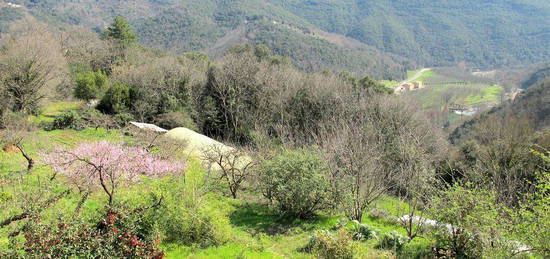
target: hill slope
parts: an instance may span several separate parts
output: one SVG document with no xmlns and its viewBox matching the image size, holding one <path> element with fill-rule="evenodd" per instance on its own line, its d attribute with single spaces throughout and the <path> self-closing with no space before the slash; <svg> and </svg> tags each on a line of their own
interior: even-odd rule
<svg viewBox="0 0 550 259">
<path fill-rule="evenodd" d="M 265 44 L 274 49 L 276 54 L 289 56 L 297 66 L 306 71 L 315 71 L 328 70 L 339 71 L 346 70 L 358 75 L 368 74 L 377 78 L 404 78 L 406 60 L 395 55 L 390 55 L 360 42 L 354 42 L 350 49 L 351 39 L 341 38 L 333 41 L 331 37 L 321 37 L 321 34 L 328 35 L 305 20 L 278 6 L 261 0 L 246 0 L 230 1 L 208 0 L 203 1 L 147 0 L 127 1 L 109 0 L 57 1 L 49 0 L 39 1 L 15 1 L 24 7 L 17 9 L 2 8 L 3 12 L 11 14 L 0 17 L 0 31 L 5 30 L 14 17 L 21 16 L 26 12 L 48 23 L 62 27 L 71 24 L 83 25 L 98 32 L 104 29 L 116 15 L 126 16 L 138 33 L 141 42 L 147 45 L 175 52 L 192 51 L 204 51 L 217 56 L 233 45 L 242 43 Z"/>
<path fill-rule="evenodd" d="M 349 70 L 360 74 L 368 73 L 378 78 L 405 78 L 405 68 L 420 64 L 426 66 L 438 66 L 464 61 L 480 67 L 488 67 L 535 63 L 549 60 L 550 53 L 550 2 L 543 0 L 511 0 L 503 1 L 481 0 L 450 1 L 404 0 L 393 1 L 383 0 L 237 0 L 233 1 L 213 0 L 137 0 L 133 1 L 111 0 L 43 0 L 10 0 L 24 6 L 18 10 L 9 10 L 5 7 L 0 9 L 0 31 L 5 30 L 7 24 L 22 14 L 22 9 L 51 24 L 79 24 L 100 31 L 118 14 L 128 17 L 140 36 L 142 43 L 176 52 L 194 50 L 209 51 L 227 48 L 230 44 L 246 42 L 267 44 L 275 50 L 276 54 L 289 55 L 300 68 L 308 70 Z M 251 33 L 233 36 L 232 32 L 238 28 L 246 28 Z M 234 41 L 219 41 L 227 37 Z"/>
<path fill-rule="evenodd" d="M 550 77 L 549 77 L 537 84 L 528 88 L 524 93 L 520 94 L 517 98 L 510 102 L 501 105 L 466 122 L 460 127 L 454 130 L 451 135 L 451 141 L 458 142 L 465 138 L 467 138 L 471 131 L 473 129 L 482 122 L 491 118 L 503 118 L 509 116 L 515 116 L 519 118 L 527 118 L 535 130 L 547 129 L 550 125 Z"/>
<path fill-rule="evenodd" d="M 450 62 L 465 61 L 481 66 L 505 65 L 546 61 L 550 56 L 550 2 L 543 0 L 510 0 L 504 1 L 482 0 L 448 1 L 402 0 L 393 1 L 383 0 L 363 1 L 355 0 L 278 0 L 271 1 L 324 30 L 345 35 L 356 39 L 385 51 L 412 58 L 431 66 L 444 65 Z"/>
</svg>

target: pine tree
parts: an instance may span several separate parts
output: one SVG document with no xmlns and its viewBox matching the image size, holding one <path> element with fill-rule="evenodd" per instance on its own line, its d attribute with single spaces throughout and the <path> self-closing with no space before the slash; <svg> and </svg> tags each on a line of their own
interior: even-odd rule
<svg viewBox="0 0 550 259">
<path fill-rule="evenodd" d="M 127 46 L 135 43 L 137 39 L 136 34 L 125 17 L 121 16 L 117 16 L 113 21 L 113 23 L 106 29 L 105 34 L 106 38 L 112 39 L 116 41 L 123 46 Z"/>
</svg>

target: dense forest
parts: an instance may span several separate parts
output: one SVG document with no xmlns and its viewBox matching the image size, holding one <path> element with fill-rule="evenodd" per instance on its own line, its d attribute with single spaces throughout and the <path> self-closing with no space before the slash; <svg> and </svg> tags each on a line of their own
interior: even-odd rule
<svg viewBox="0 0 550 259">
<path fill-rule="evenodd" d="M 489 1 L 432 2 L 423 0 L 399 1 L 318 0 L 314 1 L 292 0 L 263 1 L 259 0 L 219 1 L 214 0 L 198 1 L 153 0 L 125 1 L 104 0 L 98 1 L 41 1 L 13 0 L 17 4 L 22 4 L 22 8 L 1 8 L 0 31 L 5 31 L 9 22 L 21 17 L 26 13 L 54 25 L 77 24 L 100 31 L 118 14 L 127 16 L 139 35 L 140 41 L 146 45 L 179 53 L 185 51 L 202 51 L 219 55 L 235 44 L 249 43 L 254 45 L 265 44 L 277 54 L 290 57 L 300 69 L 310 72 L 316 72 L 324 70 L 353 72 L 357 76 L 368 74 L 378 79 L 404 79 L 406 69 L 418 66 L 434 66 L 449 65 L 464 61 L 475 67 L 485 68 L 521 65 L 548 61 L 550 47 L 548 39 L 550 28 L 546 21 L 550 19 L 550 7 L 545 0 L 518 0 L 501 2 Z"/>
<path fill-rule="evenodd" d="M 326 31 L 338 33 L 358 40 L 387 52 L 410 58 L 431 66 L 445 65 L 450 63 L 464 61 L 480 67 L 488 67 L 548 61 L 549 49 L 548 36 L 550 28 L 546 21 L 550 18 L 550 5 L 545 0 L 484 1 L 473 0 L 463 1 L 426 1 L 422 0 L 404 1 L 368 1 L 346 0 L 342 1 L 328 0 L 311 1 L 293 0 L 271 1 Z"/>
<path fill-rule="evenodd" d="M 200 52 L 173 53 L 139 44 L 141 35 L 124 16 L 116 16 L 105 29 L 95 32 L 80 26 L 57 27 L 28 15 L 3 31 L 0 53 L 0 249 L 1 258 L 547 258 L 550 254 L 550 195 L 550 184 L 549 79 L 542 79 L 515 98 L 469 120 L 449 135 L 414 103 L 370 77 L 335 71 L 309 72 L 299 66 L 322 66 L 276 54 L 284 50 L 268 47 L 270 27 L 253 32 L 266 45 L 238 44 L 222 52 L 218 60 Z M 238 25 L 222 16 L 220 20 L 231 26 Z M 33 4 L 48 6 L 56 3 L 47 1 Z M 438 70 L 447 76 L 457 71 Z M 334 58 L 343 58 L 337 53 L 327 52 Z M 161 0 L 159 6 L 175 3 Z M 201 7 L 211 7 L 206 1 Z"/>
</svg>

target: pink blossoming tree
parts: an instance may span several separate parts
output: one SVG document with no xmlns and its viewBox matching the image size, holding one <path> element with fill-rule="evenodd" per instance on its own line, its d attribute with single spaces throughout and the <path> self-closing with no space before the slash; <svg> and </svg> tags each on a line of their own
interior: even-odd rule
<svg viewBox="0 0 550 259">
<path fill-rule="evenodd" d="M 141 175 L 156 177 L 165 175 L 178 173 L 182 171 L 185 166 L 180 162 L 161 159 L 148 152 L 144 149 L 137 147 L 130 147 L 106 141 L 92 143 L 84 143 L 71 150 L 63 149 L 59 149 L 45 156 L 45 162 L 53 167 L 56 174 L 61 174 L 65 176 L 81 191 L 91 191 L 96 188 L 100 188 L 108 195 L 109 201 L 109 205 L 112 205 L 115 194 L 121 186 L 128 185 L 139 181 Z"/>
</svg>

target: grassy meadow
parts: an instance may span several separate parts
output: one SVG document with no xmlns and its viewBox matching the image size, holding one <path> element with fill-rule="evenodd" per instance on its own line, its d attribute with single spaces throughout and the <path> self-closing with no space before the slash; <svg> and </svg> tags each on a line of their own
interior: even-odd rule
<svg viewBox="0 0 550 259">
<path fill-rule="evenodd" d="M 138 206 L 146 202 L 149 194 L 171 189 L 193 190 L 186 193 L 190 196 L 201 200 L 202 208 L 219 220 L 221 235 L 225 237 L 223 244 L 208 247 L 188 246 L 177 243 L 165 242 L 160 245 L 168 258 L 316 258 L 304 250 L 314 232 L 318 230 L 332 230 L 340 220 L 347 218 L 332 211 L 321 212 L 315 217 L 308 220 L 284 220 L 268 206 L 265 200 L 260 199 L 255 186 L 246 186 L 240 200 L 226 197 L 223 183 L 215 182 L 207 186 L 202 181 L 207 171 L 196 158 L 183 157 L 187 164 L 185 171 L 179 176 L 174 176 L 158 179 L 144 179 L 136 184 L 122 189 L 118 197 L 128 205 Z M 5 181 L 19 179 L 25 188 L 34 188 L 53 174 L 52 169 L 41 162 L 40 157 L 58 147 L 74 147 L 81 143 L 107 140 L 114 142 L 130 143 L 134 140 L 122 130 L 112 130 L 88 128 L 80 131 L 70 130 L 37 131 L 23 141 L 24 150 L 38 162 L 32 175 L 25 175 L 26 161 L 19 152 L 0 151 L 1 180 Z M 394 231 L 406 235 L 405 229 L 395 220 L 408 205 L 385 195 L 371 206 L 371 212 L 367 212 L 363 217 L 363 222 L 377 229 L 380 235 Z M 377 249 L 375 240 L 354 241 L 357 258 L 395 258 L 395 251 Z M 51 219 L 62 216 L 58 212 L 75 210 L 79 201 L 78 193 L 72 193 L 44 212 Z M 83 205 L 81 215 L 85 218 L 91 218 L 99 214 L 106 198 L 100 191 L 91 195 Z M 76 103 L 61 102 L 51 104 L 44 109 L 44 113 L 34 118 L 36 123 L 58 112 L 79 107 Z M 414 254 L 429 248 L 431 241 L 424 239 L 415 239 L 401 252 Z M 10 242 L 6 236 L 15 228 L 8 227 L 0 229 L 0 249 L 9 247 Z M 61 178 L 48 188 L 58 192 L 71 186 L 66 179 Z M 17 209 L 6 208 L 0 212 L 1 219 L 18 213 Z M 16 195 L 18 190 L 2 189 L 3 195 Z"/>
</svg>

